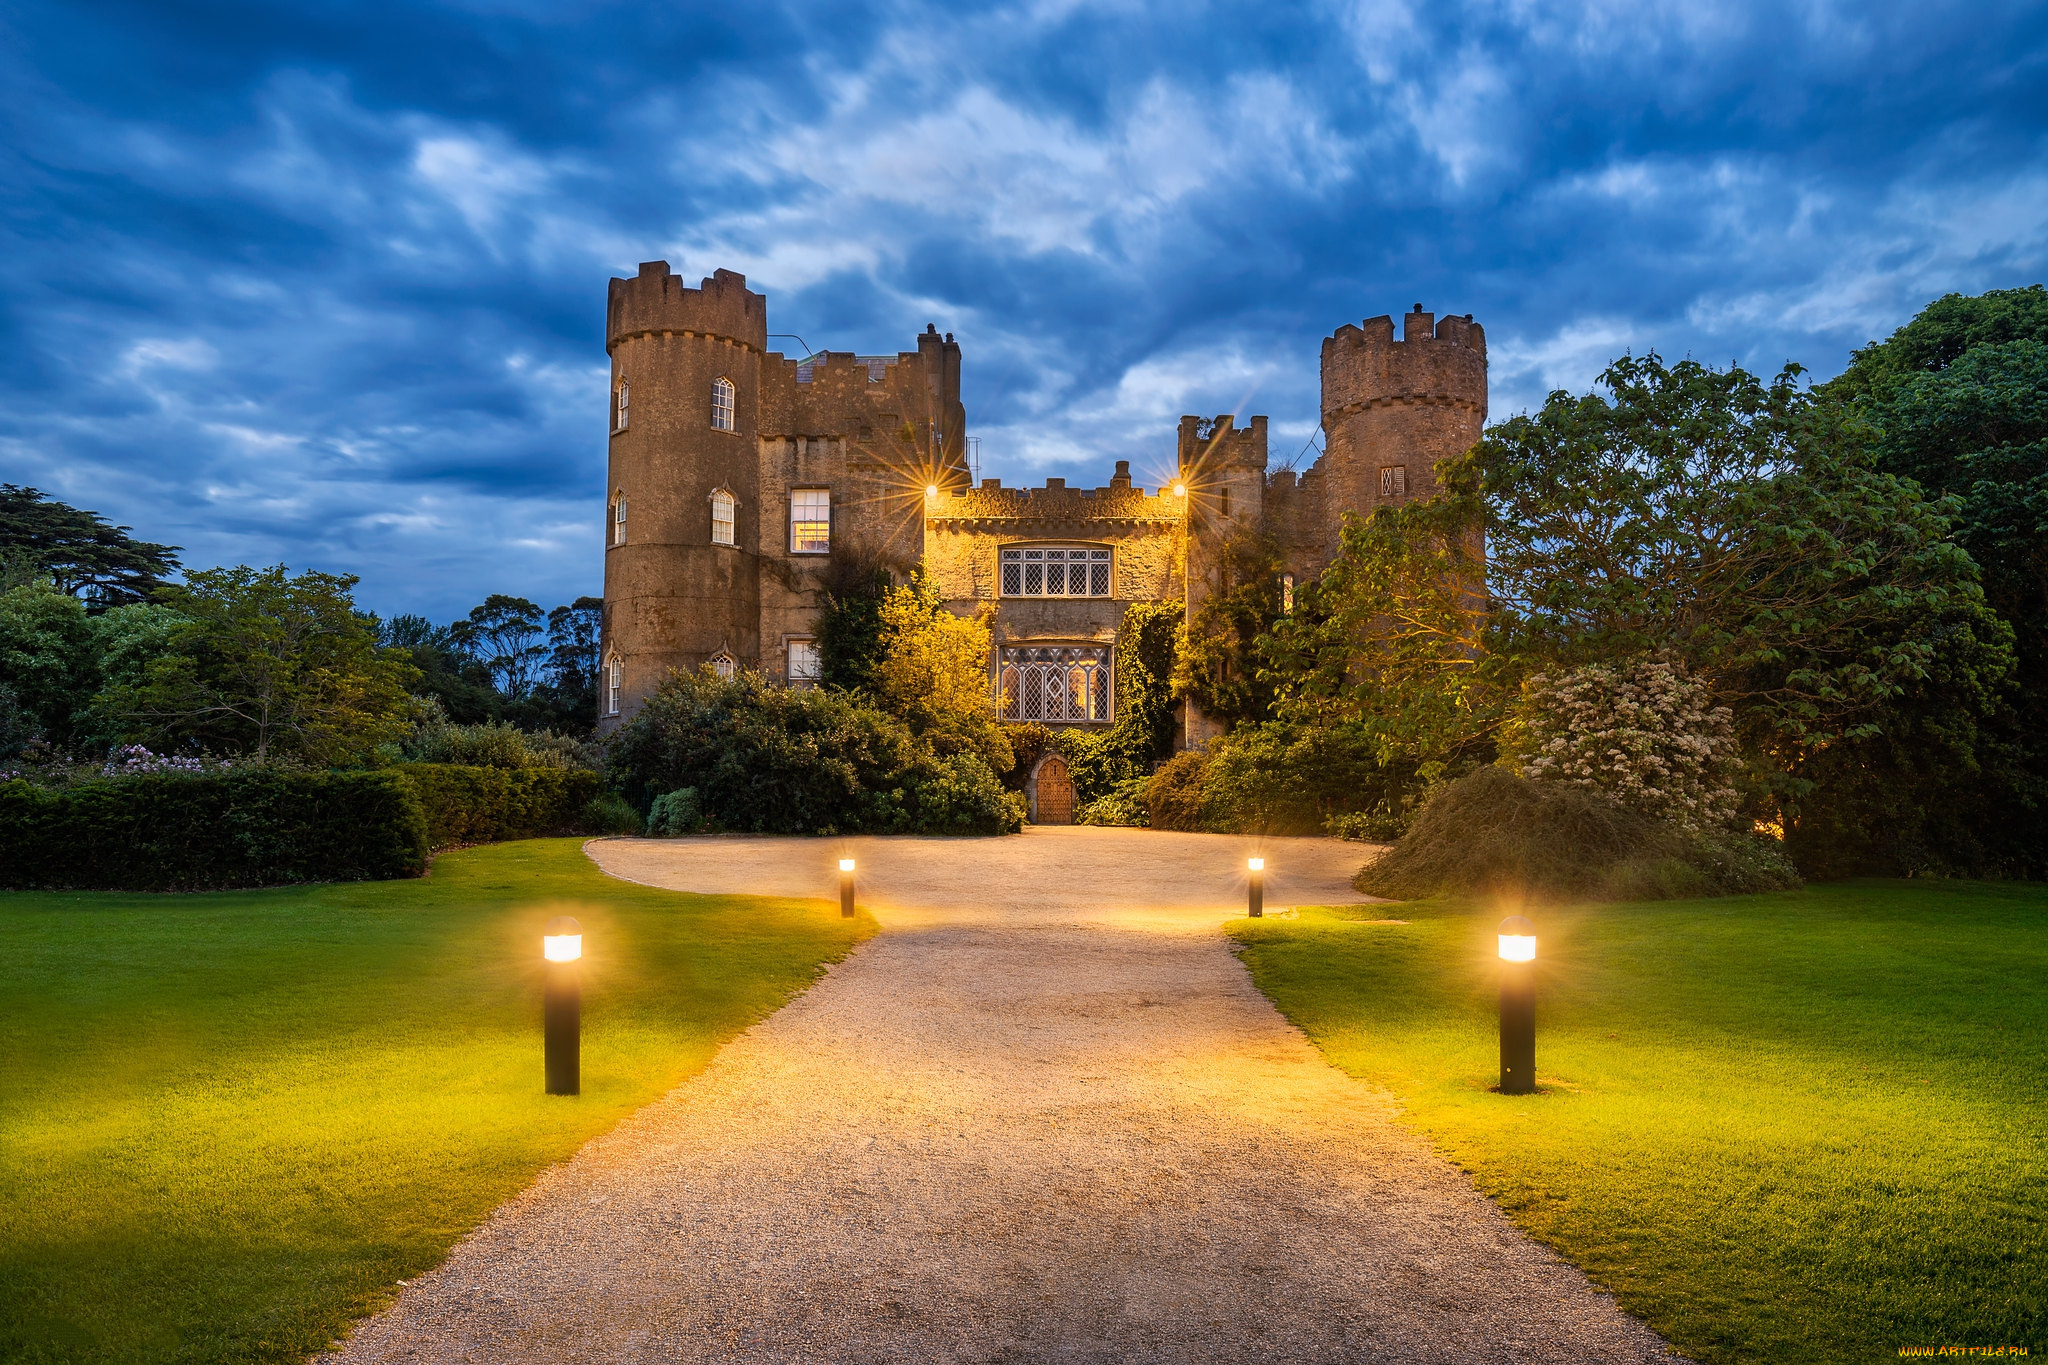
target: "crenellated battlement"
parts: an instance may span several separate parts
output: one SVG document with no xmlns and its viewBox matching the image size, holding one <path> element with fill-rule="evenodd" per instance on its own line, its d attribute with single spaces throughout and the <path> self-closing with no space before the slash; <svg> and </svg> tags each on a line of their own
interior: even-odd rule
<svg viewBox="0 0 2048 1365">
<path fill-rule="evenodd" d="M 762 351 L 766 341 L 766 297 L 748 290 L 745 275 L 719 268 L 696 289 L 688 288 L 681 277 L 672 274 L 666 261 L 642 262 L 637 277 L 610 280 L 607 313 L 607 352 L 629 337 L 668 333 L 717 337 Z"/>
<path fill-rule="evenodd" d="M 1483 413 L 1486 397 L 1486 357 L 1484 329 L 1469 317 L 1445 316 L 1441 320 L 1417 307 L 1403 316 L 1402 338 L 1396 340 L 1390 314 L 1368 319 L 1359 325 L 1345 324 L 1324 341 L 1322 351 L 1322 409 L 1326 429 L 1332 420 L 1374 404 L 1406 402 L 1477 405 Z"/>
</svg>

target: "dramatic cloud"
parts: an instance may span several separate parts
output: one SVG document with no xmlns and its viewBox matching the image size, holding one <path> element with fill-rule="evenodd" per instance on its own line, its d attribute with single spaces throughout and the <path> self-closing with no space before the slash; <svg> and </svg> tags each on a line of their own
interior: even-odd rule
<svg viewBox="0 0 2048 1365">
<path fill-rule="evenodd" d="M 1118 457 L 1162 478 L 1180 413 L 1270 413 L 1275 460 L 1315 457 L 1318 345 L 1337 324 L 1413 305 L 1476 315 L 1488 328 L 1497 416 L 1587 384 L 1615 354 L 1649 348 L 1772 371 L 1793 359 L 1824 375 L 1939 293 L 2037 282 L 2048 254 L 2047 11 L 2021 4 L 1388 3 L 1305 7 L 1118 5 L 464 6 L 14 5 L 0 21 L 0 480 L 31 483 L 188 548 L 190 563 L 274 562 L 362 573 L 366 604 L 448 618 L 496 590 L 558 602 L 599 587 L 607 364 L 601 335 L 605 279 L 660 256 L 690 275 L 737 268 L 770 296 L 772 328 L 836 350 L 895 351 L 931 321 L 961 337 L 969 418 L 985 474 L 1099 483 Z"/>
</svg>

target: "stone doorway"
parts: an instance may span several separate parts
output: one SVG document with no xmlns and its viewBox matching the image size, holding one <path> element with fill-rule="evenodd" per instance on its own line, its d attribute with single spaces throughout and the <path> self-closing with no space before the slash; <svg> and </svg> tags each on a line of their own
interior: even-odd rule
<svg viewBox="0 0 2048 1365">
<path fill-rule="evenodd" d="M 1033 777 L 1033 822 L 1039 824 L 1072 824 L 1074 816 L 1074 787 L 1068 767 L 1060 755 L 1047 755 L 1038 764 Z"/>
</svg>

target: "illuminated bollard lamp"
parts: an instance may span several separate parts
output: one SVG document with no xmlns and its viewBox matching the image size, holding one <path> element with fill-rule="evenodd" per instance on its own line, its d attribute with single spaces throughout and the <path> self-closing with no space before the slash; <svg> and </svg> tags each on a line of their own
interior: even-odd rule
<svg viewBox="0 0 2048 1365">
<path fill-rule="evenodd" d="M 558 916 L 547 922 L 544 931 L 545 984 L 544 989 L 544 1061 L 546 1094 L 579 1095 L 580 1091 L 580 965 L 582 933 L 580 923 L 572 917 Z"/>
<path fill-rule="evenodd" d="M 853 858 L 839 859 L 841 913 L 843 917 L 853 917 L 855 913 L 855 887 L 854 878 L 856 863 Z"/>
<path fill-rule="evenodd" d="M 1263 882 L 1264 858 L 1254 857 L 1248 860 L 1249 883 L 1248 892 L 1248 917 L 1258 918 L 1263 916 Z"/>
<path fill-rule="evenodd" d="M 1504 1094 L 1530 1094 L 1535 1092 L 1535 1005 L 1534 964 L 1537 942 L 1533 922 L 1518 914 L 1502 921 L 1498 930 L 1498 952 L 1501 962 L 1499 1043 L 1500 1047 L 1500 1092 Z"/>
</svg>

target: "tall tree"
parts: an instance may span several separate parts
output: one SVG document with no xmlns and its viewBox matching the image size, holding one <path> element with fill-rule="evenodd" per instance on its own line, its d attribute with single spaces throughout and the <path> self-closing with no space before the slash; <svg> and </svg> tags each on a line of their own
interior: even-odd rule
<svg viewBox="0 0 2048 1365">
<path fill-rule="evenodd" d="M 1756 779 L 1795 816 L 1818 788 L 1814 765 L 1843 744 L 1877 737 L 1938 680 L 1948 725 L 1939 738 L 1951 757 L 1969 752 L 1976 723 L 1991 713 L 2010 662 L 2010 634 L 1985 606 L 1974 564 L 1950 534 L 1957 501 L 1925 498 L 1912 482 L 1871 467 L 1858 424 L 1799 385 L 1793 368 L 1768 384 L 1738 369 L 1715 371 L 1689 361 L 1668 367 L 1654 355 L 1616 361 L 1590 395 L 1554 394 L 1540 411 L 1495 426 L 1472 451 L 1438 464 L 1442 494 L 1350 527 L 1307 620 L 1275 631 L 1275 667 L 1296 713 L 1365 720 L 1390 748 L 1423 760 L 1487 738 L 1530 671 L 1664 654 L 1681 661 L 1735 711 Z M 1484 535 L 1485 616 L 1460 607 L 1461 586 L 1479 582 L 1474 537 Z"/>
<path fill-rule="evenodd" d="M 1984 846 L 1982 864 L 2036 876 L 2048 870 L 2048 291 L 2039 285 L 1969 297 L 1953 294 L 1937 300 L 1888 339 L 1858 351 L 1845 373 L 1824 388 L 1874 430 L 1876 466 L 1959 503 L 1956 538 L 1981 568 L 1987 604 L 2015 632 L 2015 684 L 1992 722 L 1980 763 L 1961 773 L 1966 799 L 1948 804 L 1962 814 L 1962 830 L 1928 842 Z M 1890 751 L 1840 759 L 1844 773 L 1890 774 L 1913 759 Z M 1871 800 L 1889 802 L 1902 781 L 1893 775 L 1871 779 Z M 1922 720 L 1927 727 L 1943 720 L 1937 709 Z"/>
<path fill-rule="evenodd" d="M 50 576 L 60 591 L 84 598 L 97 609 L 144 601 L 178 568 L 177 547 L 132 540 L 129 527 L 111 525 L 99 514 L 55 501 L 34 488 L 0 483 L 0 567 L 11 580 L 37 574 Z"/>
<path fill-rule="evenodd" d="M 549 652 L 545 639 L 545 623 L 540 608 L 528 599 L 493 593 L 471 611 L 466 619 L 451 624 L 450 637 L 454 644 L 482 662 L 500 691 L 511 700 L 523 699 L 539 679 Z"/>
<path fill-rule="evenodd" d="M 405 686 L 417 673 L 396 651 L 380 649 L 374 632 L 355 611 L 350 595 L 356 578 L 308 572 L 292 578 L 281 564 L 265 570 L 242 566 L 191 573 L 185 584 L 164 589 L 165 600 L 184 618 L 171 636 L 172 654 L 153 661 L 140 681 L 108 696 L 109 708 L 152 730 L 161 742 L 189 741 L 213 750 L 246 754 L 260 761 L 286 755 L 317 763 L 366 762 L 377 744 L 402 732 L 407 704 Z"/>
</svg>

